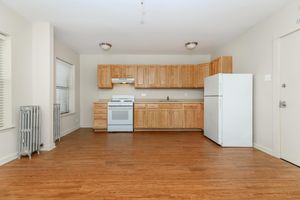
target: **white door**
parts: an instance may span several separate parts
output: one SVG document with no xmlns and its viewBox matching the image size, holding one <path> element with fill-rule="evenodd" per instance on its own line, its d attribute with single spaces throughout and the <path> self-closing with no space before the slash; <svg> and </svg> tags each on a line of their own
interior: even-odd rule
<svg viewBox="0 0 300 200">
<path fill-rule="evenodd" d="M 221 145 L 222 143 L 221 137 L 222 135 L 222 108 L 222 97 L 205 97 L 204 100 L 204 135 L 215 142 Z"/>
<path fill-rule="evenodd" d="M 300 31 L 298 31 L 289 35 L 288 35 L 281 39 L 280 50 L 280 71 L 281 75 L 280 80 L 282 85 L 280 90 L 281 100 L 281 112 L 280 110 L 281 118 L 281 158 L 296 165 L 300 166 L 300 77 Z"/>
</svg>

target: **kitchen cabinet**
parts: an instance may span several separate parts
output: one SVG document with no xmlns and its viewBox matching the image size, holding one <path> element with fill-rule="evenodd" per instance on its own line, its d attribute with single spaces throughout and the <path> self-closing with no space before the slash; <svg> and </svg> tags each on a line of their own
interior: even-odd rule
<svg viewBox="0 0 300 200">
<path fill-rule="evenodd" d="M 111 73 L 111 67 L 108 65 L 98 65 L 98 87 L 101 88 L 106 89 L 110 89 L 112 88 Z"/>
<path fill-rule="evenodd" d="M 203 111 L 204 107 L 203 104 L 185 104 L 184 107 L 184 114 L 185 128 L 199 128 L 203 129 L 203 115 L 204 115 Z"/>
<path fill-rule="evenodd" d="M 135 113 L 134 117 L 135 121 L 134 128 L 137 129 L 199 129 L 203 128 L 203 103 L 192 103 L 194 104 L 188 103 L 142 103 L 144 104 L 135 103 Z"/>
<path fill-rule="evenodd" d="M 195 79 L 194 74 L 195 76 L 194 69 L 193 65 L 183 65 L 181 66 L 180 67 L 180 71 L 181 83 L 181 87 L 184 88 L 193 88 L 195 87 L 193 83 L 194 79 Z"/>
<path fill-rule="evenodd" d="M 194 68 L 194 72 L 193 70 L 194 76 L 194 83 L 193 83 L 196 88 L 204 88 L 204 79 L 209 76 L 209 64 L 201 64 L 199 65 L 195 65 Z"/>
<path fill-rule="evenodd" d="M 157 74 L 158 78 L 157 80 L 157 84 L 159 88 L 168 88 L 169 79 L 168 74 L 168 66 L 164 65 L 162 65 L 157 67 Z"/>
<path fill-rule="evenodd" d="M 150 88 L 154 89 L 165 88 L 204 88 L 204 78 L 208 76 L 213 74 L 222 72 L 229 73 L 230 58 L 222 57 L 213 61 L 209 64 L 189 65 L 137 65 L 139 66 L 131 65 L 98 65 L 98 88 L 107 88 L 109 89 L 113 87 L 111 79 L 114 78 L 135 78 L 135 88 Z"/>
<path fill-rule="evenodd" d="M 147 119 L 148 125 L 147 123 L 147 128 L 158 128 L 160 123 L 160 119 L 159 116 L 160 114 L 159 109 L 159 105 L 157 104 L 148 104 L 147 107 Z"/>
<path fill-rule="evenodd" d="M 232 57 L 230 56 L 223 56 L 211 61 L 210 66 L 209 73 L 210 75 L 214 75 L 220 73 L 231 73 L 233 72 L 232 65 Z"/>
<path fill-rule="evenodd" d="M 134 107 L 134 128 L 147 128 L 147 115 L 146 104 L 135 104 Z"/>
<path fill-rule="evenodd" d="M 181 80 L 182 76 L 180 76 L 180 67 L 176 65 L 170 65 L 167 70 L 169 71 L 167 71 L 168 77 L 168 82 L 169 88 L 180 88 L 182 86 L 182 82 Z"/>
<path fill-rule="evenodd" d="M 148 66 L 137 66 L 136 73 L 135 87 L 138 88 L 147 88 L 148 86 Z"/>
<path fill-rule="evenodd" d="M 146 87 L 150 88 L 154 88 L 158 87 L 158 67 L 153 65 L 152 66 L 148 66 L 148 82 L 146 86 Z"/>
<path fill-rule="evenodd" d="M 132 65 L 110 65 L 111 69 L 111 77 L 114 78 L 133 78 L 135 77 L 135 73 L 136 67 Z"/>
<path fill-rule="evenodd" d="M 107 128 L 107 103 L 103 103 L 97 102 L 98 103 L 94 103 L 93 110 L 93 128 L 96 130 L 106 130 Z"/>
</svg>

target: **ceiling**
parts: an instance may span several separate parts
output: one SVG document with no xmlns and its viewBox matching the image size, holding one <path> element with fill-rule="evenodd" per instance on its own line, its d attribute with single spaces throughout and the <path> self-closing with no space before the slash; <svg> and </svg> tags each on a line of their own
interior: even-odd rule
<svg viewBox="0 0 300 200">
<path fill-rule="evenodd" d="M 49 21 L 55 26 L 55 37 L 81 54 L 97 54 L 101 53 L 118 54 L 203 54 L 212 52 L 214 49 L 228 42 L 241 34 L 282 7 L 282 6 L 290 0 L 144 0 L 143 7 L 140 0 L 0 0 L 5 4 L 32 21 Z M 185 49 L 184 44 L 190 41 L 197 41 L 199 44 L 195 50 L 189 51 Z M 98 45 L 101 42 L 110 42 L 113 46 L 109 52 L 102 51 Z"/>
</svg>

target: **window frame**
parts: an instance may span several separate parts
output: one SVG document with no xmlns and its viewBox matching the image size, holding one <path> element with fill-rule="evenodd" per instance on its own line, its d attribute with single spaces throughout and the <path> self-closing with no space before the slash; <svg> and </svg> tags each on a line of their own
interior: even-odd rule
<svg viewBox="0 0 300 200">
<path fill-rule="evenodd" d="M 11 37 L 1 33 L 0 31 L 0 39 L 5 41 L 4 42 L 6 47 L 7 48 L 3 50 L 6 51 L 7 55 L 5 55 L 7 60 L 7 70 L 6 68 L 8 79 L 8 84 L 7 88 L 8 92 L 8 100 L 7 105 L 4 105 L 4 110 L 3 112 L 5 116 L 3 117 L 4 121 L 4 125 L 1 127 L 0 128 L 0 132 L 4 131 L 5 130 L 10 129 L 15 127 L 13 123 L 13 114 L 12 91 L 13 93 L 12 86 L 12 46 Z M 5 117 L 6 115 L 6 119 Z"/>
<path fill-rule="evenodd" d="M 55 101 L 57 104 L 56 99 L 56 92 L 58 88 L 59 87 L 59 89 L 68 89 L 68 112 L 60 113 L 61 117 L 62 117 L 74 114 L 76 113 L 76 109 L 75 102 L 76 101 L 75 96 L 75 65 L 62 59 L 58 57 L 56 57 L 55 60 L 55 77 L 56 77 L 57 67 L 57 63 L 60 63 L 65 65 L 69 65 L 71 69 L 70 76 L 70 85 L 67 87 L 62 86 L 57 86 L 56 78 L 55 80 Z"/>
</svg>

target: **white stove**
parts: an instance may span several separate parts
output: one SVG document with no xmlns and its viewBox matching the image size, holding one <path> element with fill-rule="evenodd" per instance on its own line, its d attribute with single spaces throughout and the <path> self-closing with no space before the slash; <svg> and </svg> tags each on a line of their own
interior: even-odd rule
<svg viewBox="0 0 300 200">
<path fill-rule="evenodd" d="M 113 95 L 111 100 L 108 104 L 108 132 L 133 132 L 133 114 L 134 96 L 130 95 Z"/>
</svg>

